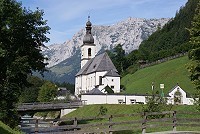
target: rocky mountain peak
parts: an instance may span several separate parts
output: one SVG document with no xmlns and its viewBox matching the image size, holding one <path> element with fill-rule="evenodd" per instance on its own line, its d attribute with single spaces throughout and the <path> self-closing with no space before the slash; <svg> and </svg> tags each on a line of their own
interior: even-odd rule
<svg viewBox="0 0 200 134">
<path fill-rule="evenodd" d="M 114 48 L 117 44 L 121 44 L 126 53 L 129 53 L 134 50 L 138 48 L 141 42 L 146 39 L 154 32 L 159 28 L 157 27 L 161 27 L 169 21 L 169 18 L 154 19 L 132 18 L 131 17 L 127 19 L 112 25 L 107 26 L 99 25 L 93 25 L 92 32 L 92 34 L 94 38 L 94 42 L 96 45 L 96 52 L 98 52 L 102 49 L 109 50 Z M 63 61 L 69 58 L 75 54 L 77 50 L 79 50 L 81 45 L 83 44 L 83 38 L 85 34 L 85 28 L 83 28 L 74 35 L 71 40 L 68 40 L 62 44 L 53 44 L 43 49 L 43 54 L 49 58 L 48 63 L 49 63 L 48 67 L 51 67 L 58 64 Z"/>
</svg>

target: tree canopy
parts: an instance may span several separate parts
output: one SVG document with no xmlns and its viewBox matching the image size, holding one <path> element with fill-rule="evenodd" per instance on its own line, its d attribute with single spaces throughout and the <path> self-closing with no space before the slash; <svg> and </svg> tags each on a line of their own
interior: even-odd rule
<svg viewBox="0 0 200 134">
<path fill-rule="evenodd" d="M 46 81 L 40 88 L 38 96 L 38 101 L 43 102 L 48 102 L 53 101 L 57 94 L 57 85 L 54 84 L 48 81 Z"/>
<path fill-rule="evenodd" d="M 50 41 L 46 36 L 49 32 L 49 28 L 47 25 L 47 21 L 43 19 L 44 11 L 37 9 L 33 11 L 22 7 L 22 5 L 14 0 L 1 0 L 0 3 L 0 97 L 1 95 L 0 102 L 0 120 L 7 124 L 11 126 L 15 126 L 12 121 L 17 119 L 12 115 L 15 115 L 14 105 L 18 100 L 21 89 L 25 86 L 27 86 L 27 75 L 33 71 L 37 71 L 41 72 L 45 71 L 45 67 L 46 63 L 43 63 L 45 59 L 41 52 L 41 47 L 44 46 L 44 43 Z"/>
<path fill-rule="evenodd" d="M 189 58 L 190 58 L 192 62 L 190 64 L 188 68 L 191 73 L 190 77 L 194 84 L 195 84 L 196 88 L 196 93 L 194 97 L 194 98 L 198 98 L 196 100 L 197 107 L 199 111 L 200 109 L 200 2 L 198 2 L 198 3 L 194 18 L 192 22 L 192 26 L 189 30 L 190 34 L 190 40 L 189 42 L 192 47 L 192 48 L 189 53 Z"/>
</svg>

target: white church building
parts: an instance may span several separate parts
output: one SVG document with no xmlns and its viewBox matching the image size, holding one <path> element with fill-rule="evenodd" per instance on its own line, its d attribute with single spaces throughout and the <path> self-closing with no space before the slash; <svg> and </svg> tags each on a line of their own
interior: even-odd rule
<svg viewBox="0 0 200 134">
<path fill-rule="evenodd" d="M 95 49 L 96 45 L 94 43 L 94 39 L 91 33 L 92 25 L 92 24 L 88 18 L 88 22 L 86 24 L 86 33 L 83 39 L 83 43 L 81 46 L 81 67 L 80 71 L 76 74 L 75 79 L 75 95 L 77 96 L 81 94 L 87 93 L 96 87 L 97 88 L 101 91 L 104 91 L 105 86 L 108 86 L 116 93 L 120 92 L 120 76 L 117 71 L 117 70 L 106 52 L 102 53 L 103 54 L 96 55 L 96 51 Z"/>
<path fill-rule="evenodd" d="M 148 100 L 149 99 L 147 98 L 152 96 L 147 94 L 146 95 L 132 94 L 115 94 L 120 92 L 120 76 L 117 71 L 117 70 L 106 52 L 98 55 L 96 55 L 96 51 L 95 49 L 96 45 L 94 43 L 94 39 L 91 33 L 92 25 L 88 18 L 88 22 L 86 24 L 86 33 L 83 39 L 83 43 L 81 46 L 81 67 L 80 71 L 76 74 L 75 79 L 75 96 L 77 96 L 81 95 L 81 100 L 85 102 L 86 105 L 95 104 L 146 104 Z M 194 99 L 188 96 L 188 94 L 178 85 L 177 85 L 169 91 L 165 97 L 167 99 L 167 103 L 170 104 L 189 105 L 193 105 L 194 101 Z M 114 92 L 114 94 L 109 94 L 105 93 L 105 87 L 106 87 L 109 86 Z"/>
</svg>

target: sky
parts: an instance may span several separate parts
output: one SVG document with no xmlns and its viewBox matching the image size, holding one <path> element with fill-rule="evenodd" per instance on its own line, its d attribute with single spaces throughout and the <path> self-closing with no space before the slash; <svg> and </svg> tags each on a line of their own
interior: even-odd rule
<svg viewBox="0 0 200 134">
<path fill-rule="evenodd" d="M 47 20 L 47 25 L 51 27 L 50 33 L 46 36 L 50 38 L 50 42 L 45 45 L 57 43 L 63 43 L 67 40 L 71 39 L 80 29 L 84 28 L 89 16 L 91 21 L 93 25 L 111 25 L 126 19 L 130 17 L 137 18 L 144 18 L 148 19 L 153 18 L 170 18 L 174 17 L 176 13 L 182 5 L 183 7 L 188 0 L 17 0 L 18 2 L 22 2 L 22 6 L 33 11 L 37 8 L 44 10 L 44 17 L 43 15 L 44 20 Z"/>
</svg>

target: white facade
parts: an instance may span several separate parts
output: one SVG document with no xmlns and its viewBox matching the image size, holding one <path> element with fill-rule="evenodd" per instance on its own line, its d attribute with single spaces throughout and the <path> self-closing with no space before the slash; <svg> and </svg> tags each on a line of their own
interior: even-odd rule
<svg viewBox="0 0 200 134">
<path fill-rule="evenodd" d="M 193 105 L 194 101 L 194 99 L 192 98 L 187 98 L 187 95 L 185 91 L 178 85 L 176 85 L 169 93 L 168 102 L 170 104 L 182 104 L 189 105 Z"/>
<path fill-rule="evenodd" d="M 97 104 L 142 104 L 140 103 L 145 104 L 147 103 L 147 99 L 145 99 L 149 96 L 141 95 L 130 95 L 114 94 L 110 95 L 106 94 L 82 94 L 81 96 L 81 100 L 85 102 L 86 105 Z M 176 85 L 169 93 L 169 97 L 165 97 L 167 98 L 167 104 L 171 104 L 188 105 L 193 105 L 194 103 L 194 99 L 186 96 L 186 92 L 180 88 L 180 86 Z M 180 92 L 180 99 L 178 104 L 175 98 L 177 98 L 176 93 L 177 91 Z"/>
<path fill-rule="evenodd" d="M 120 77 L 113 77 L 107 76 L 103 77 L 107 72 L 108 71 L 105 71 L 101 72 L 95 72 L 87 75 L 83 75 L 77 76 L 75 82 L 76 82 L 75 85 L 75 95 L 86 93 L 90 91 L 97 86 L 100 91 L 104 91 L 103 89 L 108 85 L 114 92 L 115 93 L 119 93 L 120 91 Z M 102 80 L 99 80 L 101 79 L 102 77 Z M 102 81 L 102 84 L 101 82 Z"/>
<path fill-rule="evenodd" d="M 90 95 L 84 94 L 82 95 L 81 96 L 81 100 L 86 102 L 85 103 L 86 105 L 97 104 L 139 104 L 143 103 L 141 104 L 146 104 L 146 96 L 129 95 L 105 95 L 107 94 L 103 95 Z"/>
<path fill-rule="evenodd" d="M 82 45 L 81 48 L 81 68 L 91 59 L 95 57 L 96 53 L 95 46 L 95 44 L 92 44 L 92 45 L 85 43 L 87 44 Z"/>
<path fill-rule="evenodd" d="M 94 39 L 92 35 L 91 34 L 92 25 L 90 21 L 88 20 L 86 24 L 86 33 L 83 39 L 83 44 L 81 47 L 81 70 L 76 74 L 75 81 L 75 95 L 77 96 L 80 94 L 87 93 L 97 86 L 100 91 L 103 91 L 106 86 L 108 86 L 116 93 L 120 92 L 120 75 L 118 74 L 116 69 L 114 65 L 109 57 L 107 53 L 105 53 L 95 56 L 96 54 Z"/>
</svg>

